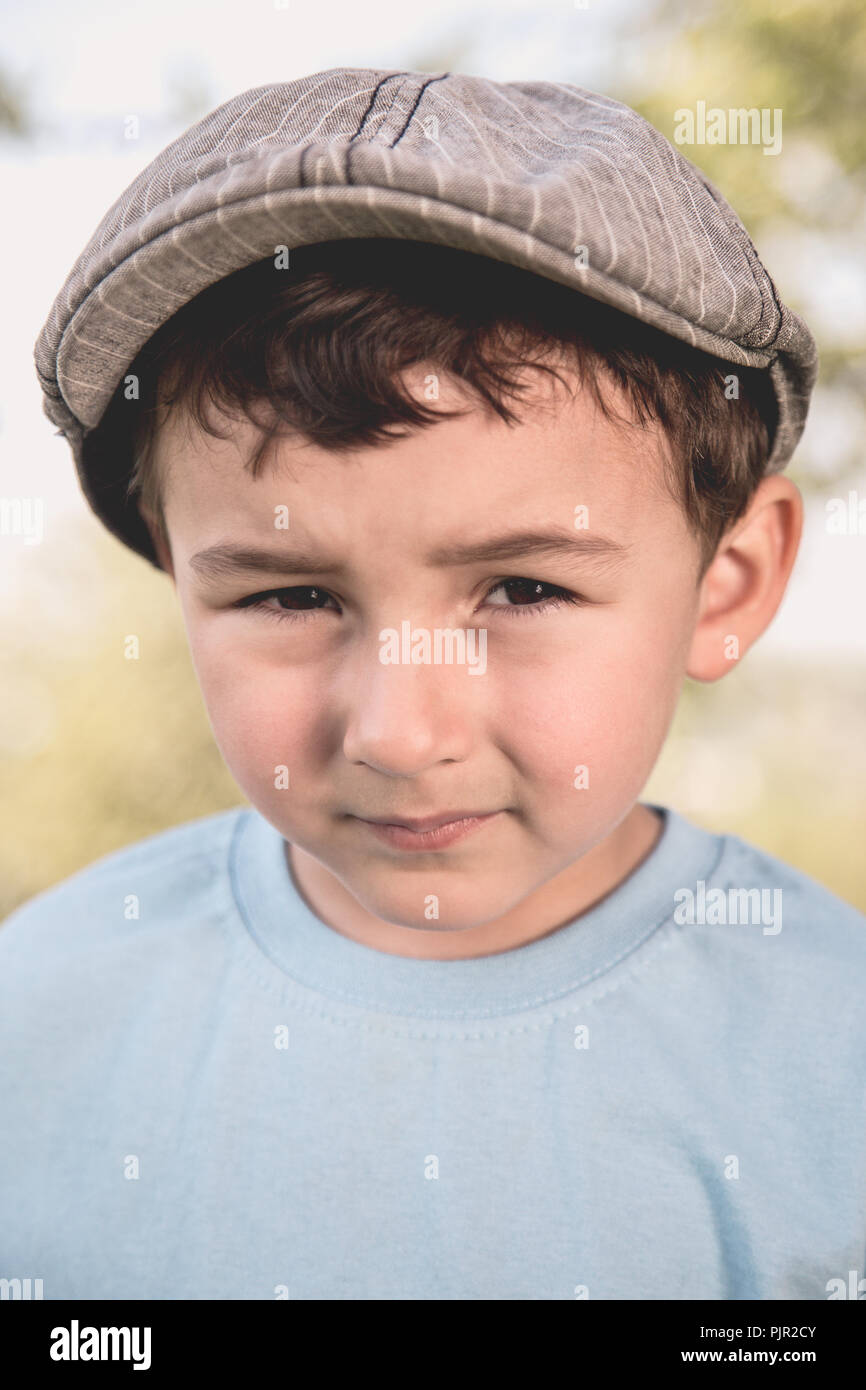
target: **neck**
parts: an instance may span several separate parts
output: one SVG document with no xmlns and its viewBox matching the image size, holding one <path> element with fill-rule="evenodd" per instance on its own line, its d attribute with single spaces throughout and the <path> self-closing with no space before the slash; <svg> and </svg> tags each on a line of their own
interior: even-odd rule
<svg viewBox="0 0 866 1390">
<path fill-rule="evenodd" d="M 663 822 L 656 812 L 638 802 L 606 838 L 495 920 L 457 931 L 416 928 L 386 921 L 367 911 L 339 879 L 318 860 L 296 845 L 286 844 L 285 856 L 297 889 L 316 916 L 340 934 L 372 949 L 408 958 L 452 960 L 480 957 L 514 949 L 550 934 L 587 911 L 616 888 L 651 852 L 661 835 Z"/>
</svg>

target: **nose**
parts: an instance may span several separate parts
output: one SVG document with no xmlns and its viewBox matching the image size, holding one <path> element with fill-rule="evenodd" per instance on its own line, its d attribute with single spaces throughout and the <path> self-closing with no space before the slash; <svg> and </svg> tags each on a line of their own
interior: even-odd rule
<svg viewBox="0 0 866 1390">
<path fill-rule="evenodd" d="M 477 707 L 479 681 L 470 677 L 466 666 L 425 664 L 382 664 L 376 651 L 371 658 L 354 669 L 348 702 L 349 708 L 343 742 L 343 754 L 351 763 L 363 763 L 387 776 L 416 777 L 439 762 L 463 761 L 468 757 L 472 743 L 473 707 Z"/>
</svg>

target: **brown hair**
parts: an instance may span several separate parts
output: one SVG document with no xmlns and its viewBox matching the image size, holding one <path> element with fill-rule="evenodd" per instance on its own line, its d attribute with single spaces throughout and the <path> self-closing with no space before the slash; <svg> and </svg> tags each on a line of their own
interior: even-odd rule
<svg viewBox="0 0 866 1390">
<path fill-rule="evenodd" d="M 768 372 L 724 362 L 570 288 L 492 258 L 433 244 L 391 239 L 351 239 L 291 249 L 289 270 L 278 269 L 272 259 L 259 261 L 216 282 L 180 309 L 146 344 L 129 370 L 141 383 L 132 430 L 133 468 L 127 491 L 152 515 L 167 542 L 161 485 L 154 449 L 161 413 L 185 404 L 196 424 L 215 437 L 228 437 L 207 416 L 208 399 L 230 415 L 240 410 L 259 430 L 260 444 L 244 466 L 257 478 L 266 450 L 283 422 L 305 439 L 335 452 L 385 443 L 402 435 L 393 426 L 418 427 L 461 412 L 425 407 L 405 387 L 401 373 L 419 363 L 435 365 L 457 379 L 481 404 L 512 424 L 520 418 L 506 404 L 527 388 L 521 370 L 530 366 L 564 380 L 549 358 L 568 363 L 607 417 L 642 427 L 656 420 L 669 440 L 665 476 L 700 544 L 702 578 L 722 535 L 745 511 L 764 472 L 778 417 Z M 602 373 L 624 390 L 634 415 L 630 423 L 615 415 L 598 385 Z M 736 397 L 728 399 L 725 381 L 737 377 Z"/>
</svg>

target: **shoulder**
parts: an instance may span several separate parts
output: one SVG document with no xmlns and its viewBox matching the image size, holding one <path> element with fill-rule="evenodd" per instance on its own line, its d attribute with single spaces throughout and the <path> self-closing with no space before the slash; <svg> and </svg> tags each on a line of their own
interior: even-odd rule
<svg viewBox="0 0 866 1390">
<path fill-rule="evenodd" d="M 763 950 L 771 947 L 777 970 L 787 962 L 793 970 L 811 972 L 815 983 L 828 974 L 840 978 L 858 967 L 866 970 L 866 915 L 818 881 L 787 862 L 737 835 L 724 835 L 719 863 L 703 891 L 703 918 L 697 917 L 710 929 L 715 926 L 728 927 L 731 934 L 746 931 L 742 939 Z"/>
<path fill-rule="evenodd" d="M 56 960 L 68 954 L 78 959 L 100 946 L 130 938 L 129 927 L 134 925 L 136 938 L 165 928 L 168 923 L 200 920 L 201 914 L 189 910 L 196 903 L 206 912 L 208 899 L 215 905 L 221 894 L 228 891 L 228 859 L 231 840 L 248 807 L 237 807 L 169 828 L 107 854 L 19 905 L 0 925 L 0 975 L 15 962 L 44 962 L 48 955 Z M 118 934 L 118 926 L 125 926 L 128 931 Z"/>
</svg>

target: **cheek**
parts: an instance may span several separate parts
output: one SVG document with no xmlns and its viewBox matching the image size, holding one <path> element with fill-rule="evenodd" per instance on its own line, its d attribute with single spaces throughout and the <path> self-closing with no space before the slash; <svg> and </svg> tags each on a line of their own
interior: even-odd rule
<svg viewBox="0 0 866 1390">
<path fill-rule="evenodd" d="M 645 613 L 605 610 L 575 629 L 569 649 L 559 648 L 556 659 L 515 668 L 502 692 L 500 727 L 508 731 L 510 757 L 537 792 L 552 819 L 568 814 L 573 824 L 574 814 L 591 806 L 595 816 L 640 793 L 658 756 L 673 717 L 684 672 L 685 650 L 679 621 L 651 621 Z M 581 792 L 573 785 L 581 775 L 589 783 Z"/>
<path fill-rule="evenodd" d="M 213 734 L 224 761 L 244 793 L 255 803 L 276 794 L 280 768 L 287 767 L 293 791 L 303 786 L 303 765 L 314 755 L 322 708 L 321 676 L 314 664 L 294 667 L 265 658 L 241 643 L 233 644 L 215 625 L 209 631 L 206 626 L 190 634 L 191 654 Z"/>
</svg>

